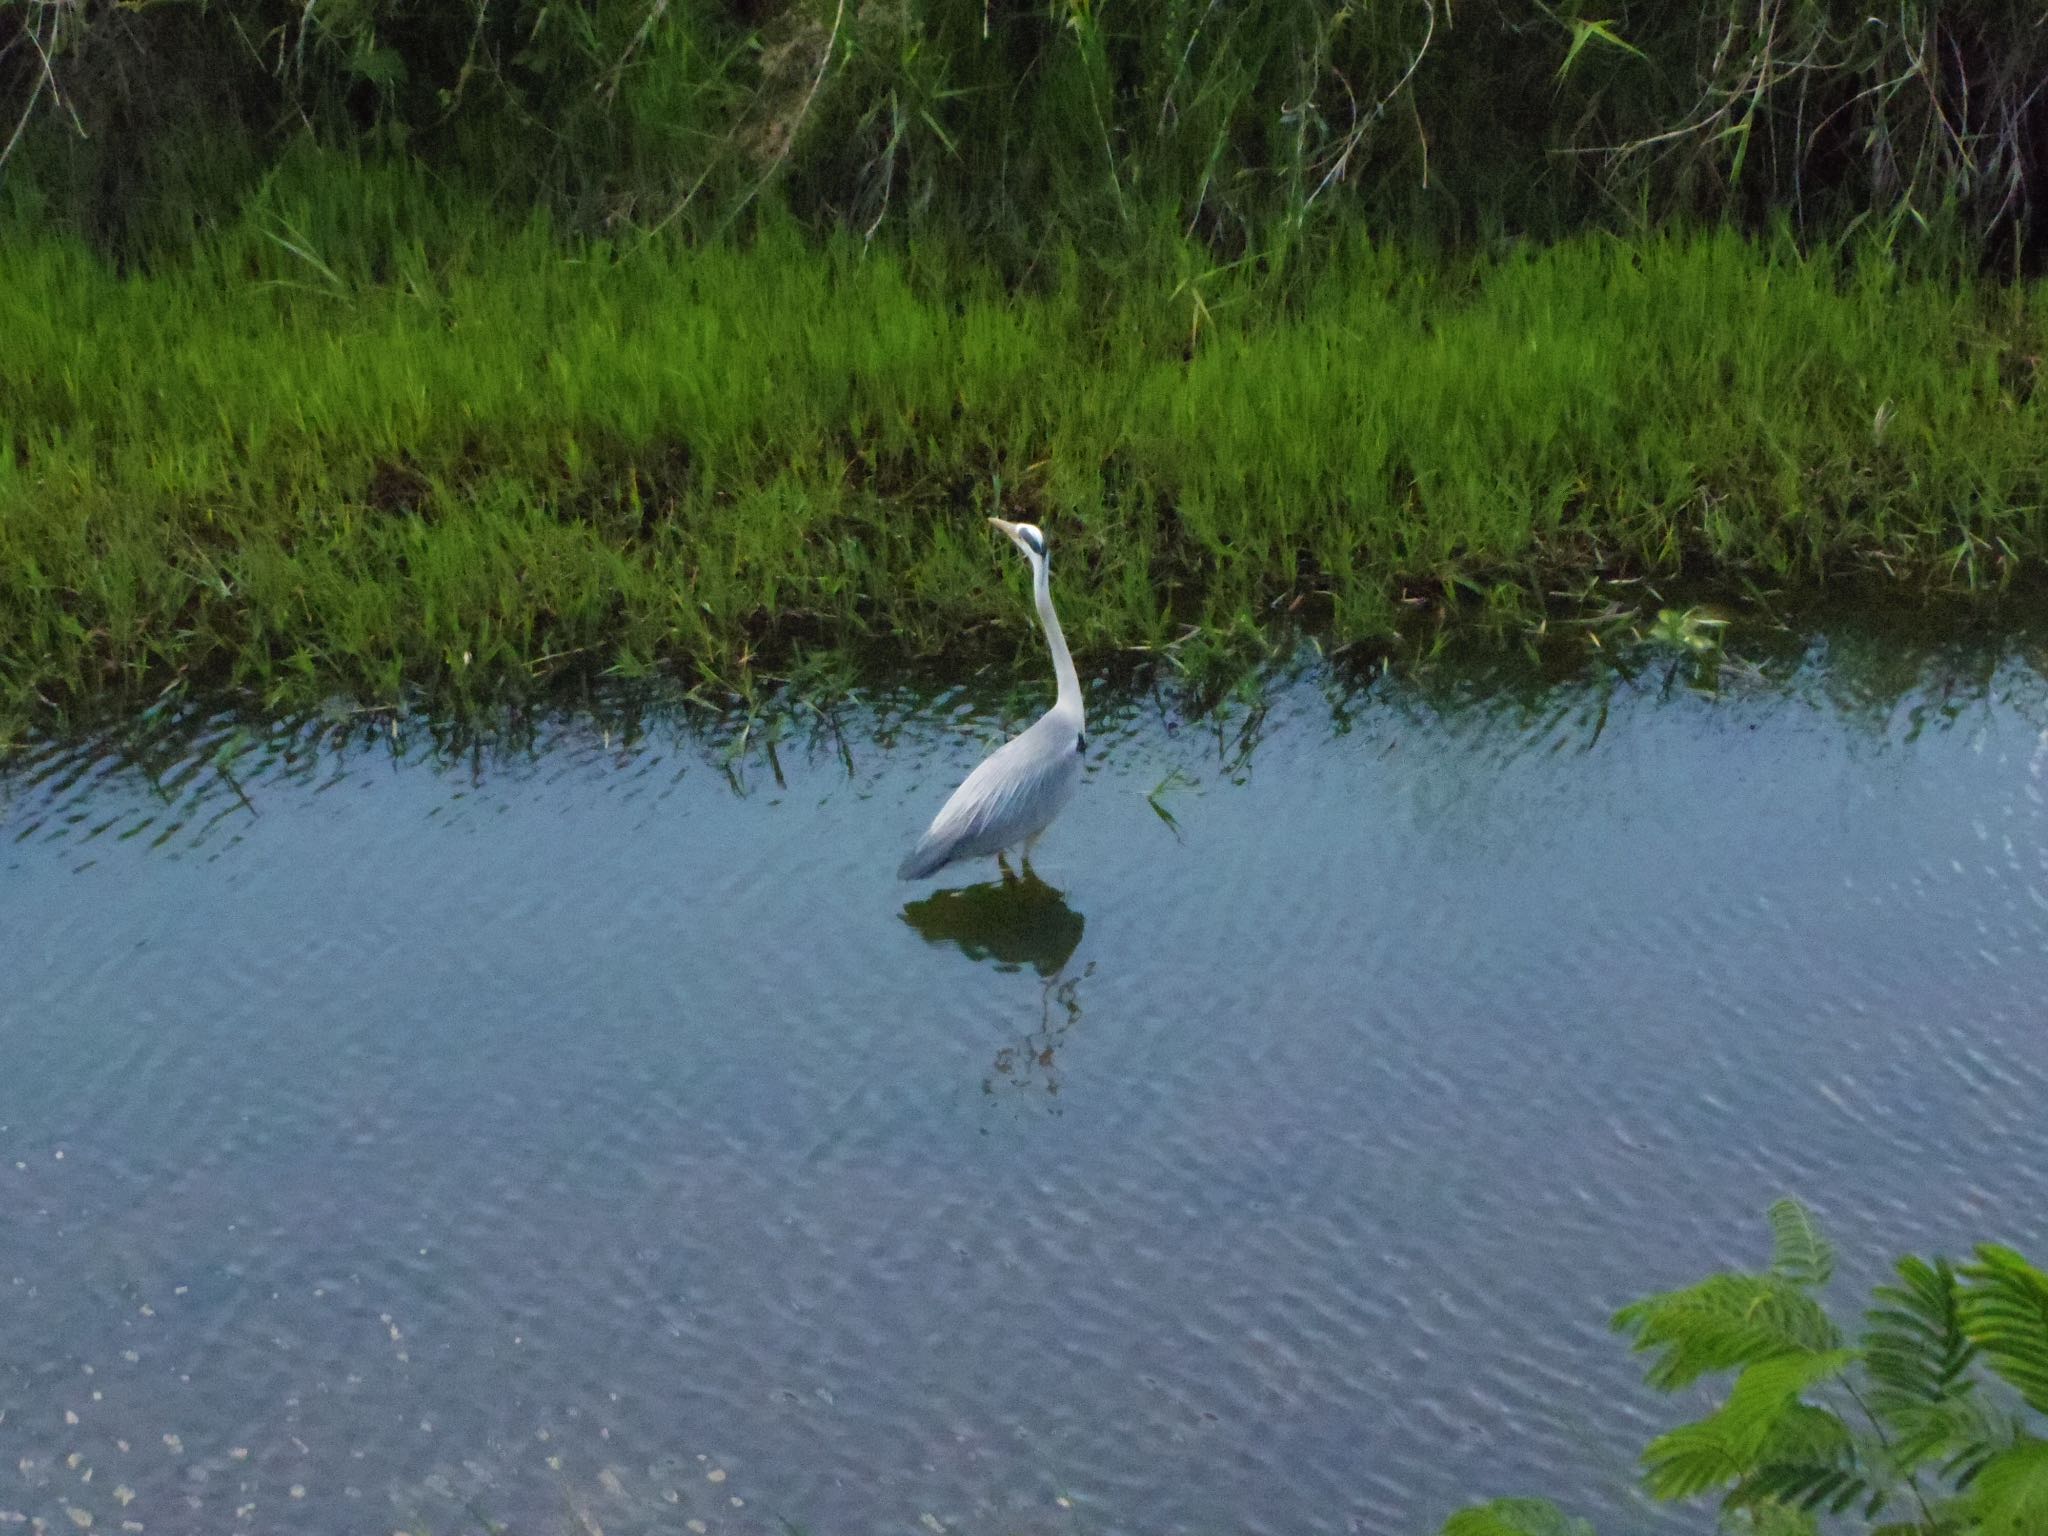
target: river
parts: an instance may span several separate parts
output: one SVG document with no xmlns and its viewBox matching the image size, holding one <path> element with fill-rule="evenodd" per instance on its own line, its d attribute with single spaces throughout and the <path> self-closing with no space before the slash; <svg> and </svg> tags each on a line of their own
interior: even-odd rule
<svg viewBox="0 0 2048 1536">
<path fill-rule="evenodd" d="M 1765 1205 L 1790 1192 L 1812 1205 L 1841 1250 L 1845 1310 L 1898 1251 L 2048 1245 L 2048 690 L 2040 645 L 1817 634 L 1759 667 L 1724 660 L 1710 692 L 1682 654 L 1550 676 L 1509 664 L 1360 677 L 1310 659 L 1276 670 L 1256 696 L 1190 716 L 1167 694 L 1096 690 L 1087 783 L 1014 885 L 986 864 L 906 888 L 894 864 L 967 766 L 1039 704 L 1038 691 L 870 689 L 829 712 L 710 722 L 659 705 L 546 715 L 488 742 L 376 713 L 270 724 L 173 712 L 19 753 L 0 792 L 0 1517 L 158 1532 L 805 1531 L 1426 1533 L 1468 1498 L 1543 1493 L 1613 1530 L 1708 1527 L 1632 1494 L 1634 1451 L 1703 1398 L 1657 1399 L 1606 1318 L 1631 1296 L 1766 1254 Z"/>
</svg>

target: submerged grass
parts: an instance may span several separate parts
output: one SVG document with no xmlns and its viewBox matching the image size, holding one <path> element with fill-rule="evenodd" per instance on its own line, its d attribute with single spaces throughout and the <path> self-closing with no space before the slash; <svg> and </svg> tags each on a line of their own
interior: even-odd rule
<svg viewBox="0 0 2048 1536">
<path fill-rule="evenodd" d="M 605 244 L 435 207 L 421 185 L 362 173 L 341 213 L 272 184 L 241 219 L 148 273 L 120 273 L 76 243 L 23 235 L 0 255 L 0 719 L 49 718 L 95 698 L 199 680 L 288 705 L 337 691 L 379 700 L 417 689 L 447 702 L 515 692 L 572 671 L 633 675 L 674 665 L 731 688 L 810 649 L 883 642 L 900 654 L 1035 647 L 1009 565 L 978 517 L 999 510 L 1049 526 L 1060 612 L 1083 655 L 1223 648 L 1289 612 L 1342 641 L 1387 634 L 1406 603 L 1474 597 L 1496 612 L 1532 618 L 1561 583 L 1669 573 L 1776 587 L 1869 572 L 1921 587 L 1998 587 L 2048 555 L 2048 405 L 2037 385 L 2045 345 L 2033 287 L 1910 280 L 1881 260 L 1712 233 L 1579 240 L 1456 258 L 1351 237 L 1287 276 L 1210 267 L 1198 249 L 1162 235 L 1109 287 L 1098 263 L 1051 250 L 1021 291 L 939 244 L 824 243 L 770 225 L 743 242 Z"/>
</svg>

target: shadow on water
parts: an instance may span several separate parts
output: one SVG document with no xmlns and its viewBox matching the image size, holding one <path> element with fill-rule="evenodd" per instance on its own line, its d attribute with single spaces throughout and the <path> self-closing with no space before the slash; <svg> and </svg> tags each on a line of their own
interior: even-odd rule
<svg viewBox="0 0 2048 1536">
<path fill-rule="evenodd" d="M 932 946 L 953 945 L 971 960 L 993 963 L 998 970 L 1012 972 L 1031 966 L 1041 978 L 1052 978 L 1061 972 L 1080 944 L 1085 926 L 1085 917 L 1068 906 L 1062 893 L 1032 873 L 1021 877 L 944 890 L 904 905 L 902 919 Z"/>
<path fill-rule="evenodd" d="M 1064 974 L 1084 935 L 1085 917 L 1068 906 L 1063 893 L 1033 874 L 940 891 L 905 905 L 900 917 L 930 945 L 955 947 L 968 958 L 1007 973 L 1033 969 L 1042 982 L 1039 1015 L 1036 1027 L 1000 1046 L 981 1085 L 985 1094 L 1038 1088 L 1055 1097 L 1061 1092 L 1056 1052 L 1082 1014 L 1078 984 L 1094 971 L 1092 963 L 1075 976 Z"/>
</svg>

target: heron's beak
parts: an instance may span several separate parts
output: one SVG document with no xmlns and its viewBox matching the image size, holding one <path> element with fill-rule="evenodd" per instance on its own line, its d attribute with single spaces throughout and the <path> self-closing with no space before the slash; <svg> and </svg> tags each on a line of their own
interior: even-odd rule
<svg viewBox="0 0 2048 1536">
<path fill-rule="evenodd" d="M 1006 536 L 1014 538 L 1018 524 L 992 516 L 987 518 L 987 521 Z"/>
</svg>

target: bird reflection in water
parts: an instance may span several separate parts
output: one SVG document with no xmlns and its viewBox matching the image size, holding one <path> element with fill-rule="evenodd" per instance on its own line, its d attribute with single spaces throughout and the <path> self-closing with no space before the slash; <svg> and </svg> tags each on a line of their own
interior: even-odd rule
<svg viewBox="0 0 2048 1536">
<path fill-rule="evenodd" d="M 1037 1085 L 1050 1095 L 1059 1094 L 1056 1049 L 1081 1015 L 1077 985 L 1093 971 L 1092 963 L 1075 976 L 1064 975 L 1084 933 L 1085 918 L 1067 905 L 1062 893 L 1032 873 L 965 887 L 941 890 L 904 906 L 901 918 L 932 946 L 953 946 L 973 961 L 991 963 L 998 971 L 1017 972 L 1030 967 L 1041 980 L 1041 1013 L 1037 1027 L 996 1051 L 992 1072 L 983 1083 L 985 1093 Z"/>
<path fill-rule="evenodd" d="M 1055 1099 L 1062 1087 L 1055 1053 L 1070 1029 L 1081 1019 L 1078 984 L 1095 970 L 1092 961 L 1076 976 L 1063 978 L 1056 973 L 1042 983 L 1041 1014 L 1038 1028 L 996 1051 L 990 1075 L 983 1079 L 983 1092 L 991 1097 L 1004 1090 L 1027 1091 L 1036 1086 Z"/>
<path fill-rule="evenodd" d="M 1067 905 L 1061 892 L 1033 874 L 969 886 L 942 890 L 903 907 L 902 919 L 934 946 L 953 945 L 972 960 L 991 962 L 1001 971 L 1017 971 L 1029 964 L 1045 979 L 1058 975 L 1079 946 L 1086 920 Z"/>
</svg>

